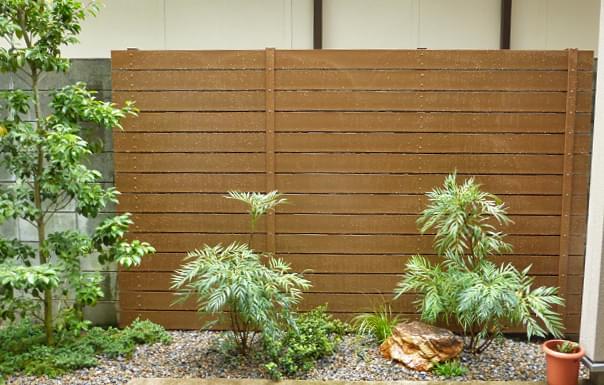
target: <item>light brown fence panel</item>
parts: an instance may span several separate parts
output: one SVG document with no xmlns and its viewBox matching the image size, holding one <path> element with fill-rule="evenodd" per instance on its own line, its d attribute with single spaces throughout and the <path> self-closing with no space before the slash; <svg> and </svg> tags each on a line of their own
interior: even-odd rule
<svg viewBox="0 0 604 385">
<path fill-rule="evenodd" d="M 592 123 L 592 53 L 585 51 L 464 51 L 400 50 L 284 51 L 269 49 L 262 51 L 113 51 L 113 101 L 134 100 L 141 112 L 138 118 L 128 118 L 114 136 L 116 183 L 122 194 L 119 210 L 133 213 L 135 223 L 128 237 L 150 241 L 158 250 L 137 268 L 119 273 L 121 325 L 140 315 L 172 328 L 195 329 L 203 323 L 192 302 L 171 307 L 170 277 L 188 251 L 209 244 L 247 239 L 247 220 L 243 204 L 221 197 L 229 190 L 256 191 L 280 190 L 291 201 L 260 222 L 252 246 L 277 253 L 297 271 L 312 270 L 307 276 L 313 284 L 300 307 L 301 312 L 327 302 L 332 313 L 345 320 L 390 297 L 409 256 L 419 252 L 436 262 L 430 233 L 421 237 L 414 222 L 426 203 L 424 193 L 441 184 L 445 176 L 456 169 L 461 179 L 474 175 L 484 188 L 500 196 L 507 204 L 514 224 L 505 229 L 514 248 L 512 254 L 493 257 L 497 263 L 511 262 L 522 268 L 531 265 L 536 285 L 558 285 L 569 304 L 563 311 L 568 333 L 578 332 L 582 284 Z M 412 293 L 392 303 L 393 309 L 409 318 L 416 318 Z"/>
</svg>

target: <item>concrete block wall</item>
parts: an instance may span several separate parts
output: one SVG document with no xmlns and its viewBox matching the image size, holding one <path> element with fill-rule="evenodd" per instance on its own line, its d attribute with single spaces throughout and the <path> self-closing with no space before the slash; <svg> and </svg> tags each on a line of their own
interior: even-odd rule
<svg viewBox="0 0 604 385">
<path fill-rule="evenodd" d="M 111 100 L 111 64 L 110 59 L 72 59 L 70 71 L 64 74 L 50 73 L 45 76 L 41 83 L 46 106 L 51 90 L 80 81 L 86 83 L 89 89 L 97 91 L 97 97 L 102 100 Z M 86 317 L 97 324 L 106 325 L 112 325 L 117 323 L 116 281 L 117 275 L 115 266 L 103 267 L 102 272 L 105 277 L 104 290 L 106 296 L 96 307 L 85 310 Z M 101 172 L 103 176 L 102 183 L 107 186 L 112 186 L 114 182 L 112 145 L 112 131 L 95 128 L 90 128 L 81 134 L 89 141 L 103 140 L 103 151 L 91 157 L 89 166 Z M 66 229 L 77 229 L 91 234 L 98 223 L 115 212 L 115 206 L 109 206 L 96 218 L 86 218 L 80 215 L 76 214 L 73 202 L 54 216 L 49 225 L 49 232 Z M 16 238 L 34 245 L 38 239 L 35 227 L 24 221 L 18 220 L 5 222 L 0 227 L 0 236 L 7 238 Z M 28 87 L 21 79 L 12 74 L 0 74 L 0 89 L 5 90 L 13 88 L 27 89 Z M 89 257 L 82 262 L 83 271 L 98 271 L 102 269 L 94 257 Z M 0 184 L 14 183 L 14 177 L 0 167 Z"/>
</svg>

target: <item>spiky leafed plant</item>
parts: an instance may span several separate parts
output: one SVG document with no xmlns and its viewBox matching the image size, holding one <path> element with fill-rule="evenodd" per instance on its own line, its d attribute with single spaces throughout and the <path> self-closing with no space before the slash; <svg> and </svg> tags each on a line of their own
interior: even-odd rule
<svg viewBox="0 0 604 385">
<path fill-rule="evenodd" d="M 185 301 L 192 296 L 196 296 L 199 312 L 210 317 L 207 327 L 218 321 L 228 321 L 239 353 L 247 355 L 251 345 L 255 342 L 258 331 L 275 335 L 283 324 L 294 324 L 292 313 L 301 298 L 303 290 L 310 288 L 310 283 L 299 274 L 291 272 L 290 266 L 280 259 L 252 250 L 249 245 L 235 242 L 227 246 L 205 246 L 188 254 L 187 261 L 172 277 L 172 288 L 179 290 L 177 302 Z M 257 193 L 230 193 L 230 197 L 247 202 L 252 220 L 252 232 L 255 221 L 278 204 L 284 202 L 276 191 L 266 195 Z"/>
<path fill-rule="evenodd" d="M 282 197 L 282 194 L 275 190 L 268 193 L 247 192 L 229 191 L 227 197 L 225 198 L 237 200 L 247 205 L 250 218 L 250 227 L 249 244 L 251 245 L 257 222 L 262 216 L 267 214 L 277 206 L 284 203 L 287 203 L 287 199 Z"/>
<path fill-rule="evenodd" d="M 519 324 L 526 328 L 527 336 L 545 336 L 548 332 L 558 337 L 564 329 L 561 318 L 554 309 L 554 305 L 563 305 L 563 299 L 557 295 L 558 289 L 553 287 L 538 287 L 533 289 L 533 278 L 528 276 L 530 266 L 519 272 L 511 263 L 498 266 L 487 259 L 491 256 L 511 252 L 511 245 L 504 241 L 505 234 L 497 230 L 495 226 L 510 223 L 505 205 L 494 195 L 481 191 L 479 186 L 472 177 L 458 186 L 455 175 L 446 177 L 443 188 L 437 188 L 428 194 L 429 204 L 418 220 L 422 234 L 435 228 L 434 250 L 444 259 L 435 265 L 422 256 L 414 256 L 407 262 L 405 274 L 395 290 L 397 298 L 404 293 L 415 292 L 420 293 L 416 304 L 423 320 L 432 323 L 442 320 L 458 324 L 466 335 L 468 351 L 480 353 L 490 346 L 494 338 L 500 335 L 507 326 Z"/>
<path fill-rule="evenodd" d="M 371 336 L 376 339 L 380 344 L 392 335 L 392 330 L 402 319 L 397 315 L 393 315 L 390 303 L 382 303 L 374 307 L 373 311 L 369 313 L 364 313 L 354 317 L 352 320 L 352 324 L 359 334 Z"/>
</svg>

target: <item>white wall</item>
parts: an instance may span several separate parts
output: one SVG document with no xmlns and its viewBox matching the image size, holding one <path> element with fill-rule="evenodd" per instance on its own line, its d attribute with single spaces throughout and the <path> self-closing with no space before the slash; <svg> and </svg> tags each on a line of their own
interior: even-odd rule
<svg viewBox="0 0 604 385">
<path fill-rule="evenodd" d="M 267 47 L 303 49 L 312 48 L 313 0 L 104 0 L 105 6 L 98 17 L 87 21 L 83 27 L 80 44 L 65 50 L 67 55 L 73 57 L 109 57 L 110 51 L 132 47 L 143 49 L 261 49 Z M 499 45 L 500 0 L 324 0 L 324 48 L 370 48 L 497 49 Z M 511 44 L 513 49 L 561 49 L 571 47 L 596 50 L 600 0 L 513 0 Z"/>
<path fill-rule="evenodd" d="M 494 49 L 499 48 L 499 38 L 500 0 L 324 0 L 324 32 L 323 48 L 401 48 L 414 49 L 419 47 L 436 49 L 441 48 Z"/>
<path fill-rule="evenodd" d="M 511 44 L 513 49 L 562 49 L 571 47 L 580 49 L 597 50 L 598 42 L 600 0 L 514 0 L 512 12 L 512 29 Z"/>
<path fill-rule="evenodd" d="M 80 38 L 80 44 L 66 48 L 64 52 L 68 57 L 91 58 L 110 57 L 110 50 L 122 50 L 128 48 L 151 49 L 259 49 L 270 47 L 287 49 L 292 48 L 312 48 L 313 8 L 313 0 L 101 0 L 104 5 L 98 16 L 87 20 L 82 27 Z"/>
</svg>

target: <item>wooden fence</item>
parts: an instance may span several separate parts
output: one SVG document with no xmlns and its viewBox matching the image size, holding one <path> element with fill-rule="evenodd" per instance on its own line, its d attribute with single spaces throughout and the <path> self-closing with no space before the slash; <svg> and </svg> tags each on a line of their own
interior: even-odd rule
<svg viewBox="0 0 604 385">
<path fill-rule="evenodd" d="M 568 332 L 578 332 L 584 255 L 592 101 L 592 53 L 579 51 L 442 51 L 420 50 L 285 51 L 269 49 L 262 51 L 113 51 L 113 100 L 118 103 L 134 99 L 141 111 L 140 117 L 126 120 L 123 132 L 114 132 L 116 183 L 122 194 L 119 210 L 133 212 L 135 224 L 131 236 L 151 242 L 159 251 L 135 270 L 119 272 L 121 325 L 140 315 L 175 329 L 198 328 L 201 324 L 193 302 L 171 308 L 170 277 L 187 251 L 208 244 L 246 239 L 247 224 L 243 204 L 222 198 L 227 190 L 260 191 L 279 189 L 291 201 L 262 223 L 255 247 L 276 252 L 298 271 L 309 269 L 313 286 L 301 305 L 302 311 L 327 302 L 331 311 L 346 319 L 384 298 L 389 299 L 408 257 L 416 253 L 433 256 L 431 235 L 419 236 L 415 221 L 426 202 L 423 193 L 441 184 L 447 173 L 457 170 L 461 178 L 474 174 L 485 189 L 500 196 L 508 204 L 514 224 L 507 229 L 514 254 L 496 258 L 500 262 L 511 261 L 521 268 L 531 264 L 538 284 L 557 285 L 569 302 L 564 312 Z M 393 303 L 393 310 L 413 318 L 413 296 L 408 295 Z"/>
</svg>

